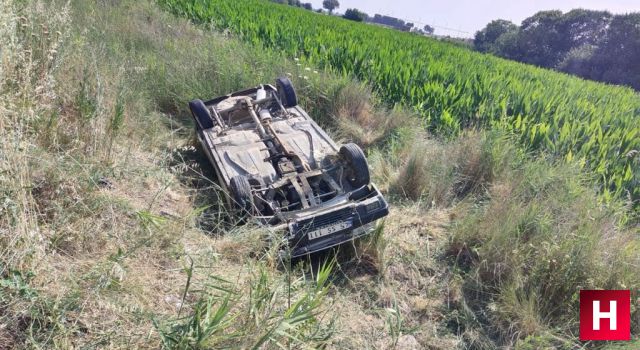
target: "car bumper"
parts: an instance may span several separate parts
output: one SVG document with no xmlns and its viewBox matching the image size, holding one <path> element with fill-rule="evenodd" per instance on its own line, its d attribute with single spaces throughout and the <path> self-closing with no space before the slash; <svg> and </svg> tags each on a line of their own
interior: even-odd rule
<svg viewBox="0 0 640 350">
<path fill-rule="evenodd" d="M 355 203 L 351 203 L 309 218 L 302 218 L 289 223 L 289 244 L 292 257 L 298 257 L 323 250 L 351 241 L 356 238 L 369 234 L 375 221 L 389 214 L 389 206 L 381 194 L 373 187 L 376 195 Z"/>
</svg>

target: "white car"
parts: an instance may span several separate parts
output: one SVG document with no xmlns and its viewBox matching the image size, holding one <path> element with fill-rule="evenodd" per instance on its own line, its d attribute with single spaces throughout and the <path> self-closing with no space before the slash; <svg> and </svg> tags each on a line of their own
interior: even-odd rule
<svg viewBox="0 0 640 350">
<path fill-rule="evenodd" d="M 296 257 L 333 247 L 369 233 L 374 222 L 388 214 L 388 204 L 370 179 L 369 170 L 364 153 L 356 144 L 348 143 L 339 147 L 309 116 L 297 103 L 297 96 L 289 78 L 278 78 L 275 86 L 263 85 L 205 101 L 197 99 L 190 102 L 189 106 L 196 123 L 198 137 L 222 185 L 227 190 L 229 206 L 241 215 L 254 218 L 261 223 L 284 229 L 291 249 L 291 256 Z"/>
</svg>

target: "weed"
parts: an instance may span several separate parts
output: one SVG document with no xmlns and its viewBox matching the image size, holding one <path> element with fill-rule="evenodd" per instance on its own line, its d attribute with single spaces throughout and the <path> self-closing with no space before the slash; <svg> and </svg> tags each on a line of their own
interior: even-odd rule
<svg viewBox="0 0 640 350">
<path fill-rule="evenodd" d="M 281 279 L 274 279 L 263 266 L 258 265 L 254 274 L 245 291 L 222 279 L 213 277 L 221 284 L 215 288 L 221 295 L 212 295 L 205 293 L 196 302 L 189 316 L 166 321 L 164 326 L 158 321 L 153 321 L 166 348 L 193 349 L 230 346 L 255 349 L 267 347 L 297 347 L 314 348 L 326 343 L 331 334 L 331 321 L 327 324 L 320 318 L 325 312 L 323 305 L 328 289 L 328 281 L 332 268 L 332 264 L 324 264 L 315 274 L 315 280 L 311 282 L 300 279 L 291 282 Z M 289 294 L 292 289 L 294 294 Z"/>
</svg>

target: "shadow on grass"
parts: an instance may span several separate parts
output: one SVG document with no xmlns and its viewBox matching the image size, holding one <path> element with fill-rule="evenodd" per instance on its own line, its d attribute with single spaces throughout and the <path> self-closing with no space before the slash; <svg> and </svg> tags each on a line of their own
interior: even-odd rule
<svg viewBox="0 0 640 350">
<path fill-rule="evenodd" d="M 374 277 L 379 275 L 380 271 L 375 259 L 369 255 L 361 251 L 358 240 L 347 242 L 335 247 L 329 249 L 293 259 L 289 262 L 284 260 L 279 267 L 280 271 L 293 270 L 301 270 L 309 279 L 315 279 L 317 272 L 322 270 L 322 267 L 328 264 L 334 264 L 331 275 L 330 280 L 333 285 L 339 288 L 347 288 L 352 285 L 352 280 L 357 278 L 366 277 Z"/>
<path fill-rule="evenodd" d="M 177 149 L 172 153 L 170 166 L 175 169 L 182 184 L 188 188 L 196 210 L 196 221 L 201 230 L 213 236 L 221 236 L 235 227 L 239 224 L 238 220 L 228 209 L 226 203 L 226 196 L 223 189 L 220 184 L 213 167 L 206 156 L 197 139 L 192 145 Z"/>
</svg>

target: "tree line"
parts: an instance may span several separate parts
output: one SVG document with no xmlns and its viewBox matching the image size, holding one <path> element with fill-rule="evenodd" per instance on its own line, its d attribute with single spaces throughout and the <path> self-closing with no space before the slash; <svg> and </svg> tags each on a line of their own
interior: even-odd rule
<svg viewBox="0 0 640 350">
<path fill-rule="evenodd" d="M 640 91 L 640 13 L 614 15 L 609 12 L 579 9 L 565 13 L 558 11 L 542 11 L 524 20 L 520 26 L 509 21 L 500 19 L 492 21 L 475 35 L 474 46 L 476 50 L 514 60 L 539 66 L 558 70 L 585 78 L 614 84 L 627 85 Z"/>
<path fill-rule="evenodd" d="M 425 35 L 433 35 L 435 30 L 432 26 L 426 25 L 421 28 L 415 27 L 413 23 L 406 23 L 402 20 L 394 17 L 376 14 L 374 17 L 370 17 L 367 13 L 355 8 L 348 8 L 341 17 L 346 19 L 358 22 L 368 22 L 380 24 L 403 31 L 409 31 Z M 308 10 L 314 10 L 311 3 L 305 3 L 298 0 L 270 0 L 273 2 L 304 8 Z M 332 15 L 334 10 L 340 7 L 340 4 L 338 0 L 323 0 L 323 8 L 327 10 Z M 317 9 L 316 12 L 322 12 L 322 9 Z"/>
<path fill-rule="evenodd" d="M 312 4 L 307 2 L 303 2 L 299 0 L 270 0 L 273 2 L 284 4 L 296 7 L 300 7 L 312 11 L 314 10 Z M 323 0 L 323 7 L 332 14 L 334 9 L 339 8 L 340 5 L 338 0 Z M 317 9 L 316 12 L 322 12 L 322 9 Z"/>
<path fill-rule="evenodd" d="M 270 0 L 273 2 L 290 5 L 291 6 L 300 7 L 309 10 L 313 10 L 312 4 L 310 3 L 301 2 L 300 0 Z"/>
</svg>

